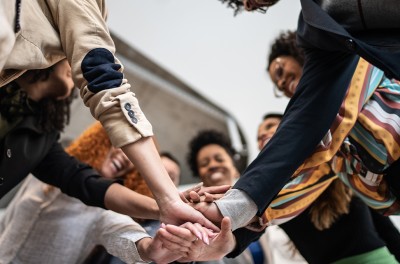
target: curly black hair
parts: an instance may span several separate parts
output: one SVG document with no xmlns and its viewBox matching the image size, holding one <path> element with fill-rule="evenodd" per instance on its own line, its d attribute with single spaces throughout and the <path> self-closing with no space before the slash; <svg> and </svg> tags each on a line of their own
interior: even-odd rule
<svg viewBox="0 0 400 264">
<path fill-rule="evenodd" d="M 43 131 L 48 132 L 55 130 L 62 132 L 65 127 L 69 122 L 70 116 L 70 105 L 72 101 L 76 96 L 73 92 L 67 99 L 60 100 L 45 98 L 38 102 L 34 102 L 28 98 L 26 94 L 15 81 L 14 81 L 0 88 L 0 114 L 9 122 L 13 122 L 18 118 L 27 114 L 31 114 L 31 111 L 26 111 L 32 107 L 34 107 L 38 120 L 38 125 Z M 24 73 L 30 75 L 30 83 L 47 80 L 53 70 L 54 66 L 48 67 L 50 68 L 39 70 L 31 70 Z M 12 98 L 19 98 L 17 102 Z"/>
<path fill-rule="evenodd" d="M 281 33 L 275 40 L 271 46 L 269 55 L 268 59 L 268 63 L 267 70 L 269 70 L 272 61 L 281 56 L 291 56 L 298 61 L 302 67 L 304 63 L 304 53 L 301 48 L 297 46 L 296 41 L 296 32 L 289 30 Z"/>
<path fill-rule="evenodd" d="M 215 144 L 221 146 L 229 155 L 233 161 L 235 166 L 237 166 L 234 157 L 236 152 L 232 146 L 229 138 L 222 133 L 218 131 L 214 130 L 202 130 L 190 141 L 189 146 L 190 151 L 187 156 L 187 161 L 190 168 L 194 176 L 198 177 L 199 175 L 198 171 L 197 156 L 200 150 L 204 147 L 208 145 Z"/>
</svg>

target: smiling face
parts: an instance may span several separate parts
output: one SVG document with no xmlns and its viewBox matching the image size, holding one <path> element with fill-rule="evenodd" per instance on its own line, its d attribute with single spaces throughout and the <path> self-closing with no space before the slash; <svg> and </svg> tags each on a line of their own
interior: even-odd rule
<svg viewBox="0 0 400 264">
<path fill-rule="evenodd" d="M 102 176 L 106 178 L 115 178 L 124 176 L 129 172 L 133 170 L 134 166 L 122 151 L 121 149 L 112 147 L 109 151 L 99 171 Z"/>
<path fill-rule="evenodd" d="M 204 186 L 210 186 L 229 185 L 233 184 L 235 179 L 240 175 L 234 165 L 233 160 L 224 148 L 219 145 L 215 144 L 211 144 L 205 146 L 201 148 L 197 155 L 197 159 L 198 173 L 204 184 Z"/>
<path fill-rule="evenodd" d="M 275 117 L 269 117 L 264 120 L 260 125 L 258 129 L 257 139 L 258 145 L 259 150 L 263 150 L 262 149 L 268 142 L 275 133 L 278 127 L 281 120 L 281 118 Z"/>
<path fill-rule="evenodd" d="M 302 74 L 302 68 L 300 64 L 296 59 L 291 56 L 279 56 L 272 61 L 268 70 L 268 72 L 272 81 L 280 91 L 284 93 L 284 95 L 290 98 L 292 97 L 297 87 L 299 81 Z"/>
</svg>

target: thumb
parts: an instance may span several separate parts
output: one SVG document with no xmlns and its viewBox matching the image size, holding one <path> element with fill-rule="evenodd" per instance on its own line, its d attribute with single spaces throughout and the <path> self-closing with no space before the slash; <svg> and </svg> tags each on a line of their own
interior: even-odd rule
<svg viewBox="0 0 400 264">
<path fill-rule="evenodd" d="M 231 221 L 229 217 L 224 217 L 221 222 L 221 234 L 224 235 L 229 234 L 227 233 L 231 232 L 232 226 Z"/>
</svg>

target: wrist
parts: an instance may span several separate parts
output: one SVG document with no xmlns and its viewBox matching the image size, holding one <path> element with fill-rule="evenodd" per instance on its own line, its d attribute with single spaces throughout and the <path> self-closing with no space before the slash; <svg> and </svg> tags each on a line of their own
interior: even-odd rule
<svg viewBox="0 0 400 264">
<path fill-rule="evenodd" d="M 144 262 L 150 262 L 151 260 L 149 252 L 148 253 L 149 246 L 152 240 L 152 238 L 146 237 L 141 239 L 136 242 L 136 246 L 140 257 Z"/>
</svg>

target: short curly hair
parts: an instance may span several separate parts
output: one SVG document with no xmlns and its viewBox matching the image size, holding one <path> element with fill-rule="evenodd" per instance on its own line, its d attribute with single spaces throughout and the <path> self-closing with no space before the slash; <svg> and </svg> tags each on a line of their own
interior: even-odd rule
<svg viewBox="0 0 400 264">
<path fill-rule="evenodd" d="M 235 149 L 232 147 L 230 139 L 222 133 L 218 131 L 214 130 L 203 130 L 198 133 L 189 143 L 189 152 L 187 156 L 187 162 L 194 176 L 198 177 L 199 173 L 197 161 L 197 156 L 200 150 L 204 147 L 208 145 L 215 144 L 221 146 L 229 155 L 232 159 L 236 168 L 237 166 L 234 157 L 236 153 Z"/>
<path fill-rule="evenodd" d="M 95 122 L 80 135 L 71 145 L 66 148 L 66 152 L 80 161 L 84 163 L 88 164 L 98 171 L 100 170 L 112 145 L 110 140 L 105 130 L 99 122 Z M 135 167 L 133 171 L 129 172 L 124 178 L 124 185 L 129 188 L 141 194 L 152 197 L 151 191 Z"/>
<path fill-rule="evenodd" d="M 289 30 L 281 33 L 275 40 L 271 46 L 270 51 L 268 58 L 268 63 L 267 70 L 269 70 L 272 61 L 281 56 L 292 56 L 302 67 L 304 64 L 304 53 L 301 48 L 297 46 L 296 41 L 296 32 Z"/>
</svg>

